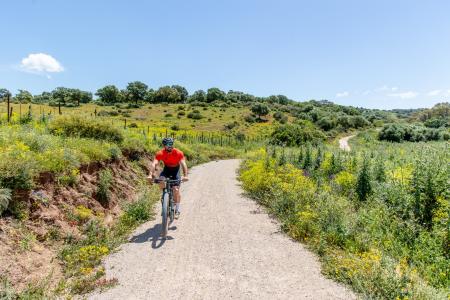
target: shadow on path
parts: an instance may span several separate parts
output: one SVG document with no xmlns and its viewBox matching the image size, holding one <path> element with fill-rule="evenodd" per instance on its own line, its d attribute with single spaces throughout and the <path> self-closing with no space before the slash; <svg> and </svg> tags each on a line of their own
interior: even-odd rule
<svg viewBox="0 0 450 300">
<path fill-rule="evenodd" d="M 153 228 L 149 228 L 144 232 L 138 235 L 131 237 L 130 242 L 131 243 L 144 243 L 148 241 L 152 242 L 152 247 L 153 249 L 157 249 L 164 245 L 164 244 L 167 240 L 171 240 L 174 238 L 169 235 L 168 234 L 166 238 L 161 238 L 162 225 L 160 224 L 156 224 Z M 171 226 L 173 227 L 169 227 L 169 230 L 175 230 L 178 228 L 175 226 Z"/>
</svg>

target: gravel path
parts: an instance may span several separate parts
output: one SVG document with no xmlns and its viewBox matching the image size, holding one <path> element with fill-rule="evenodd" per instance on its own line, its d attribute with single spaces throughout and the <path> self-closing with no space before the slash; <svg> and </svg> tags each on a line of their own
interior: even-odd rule
<svg viewBox="0 0 450 300">
<path fill-rule="evenodd" d="M 340 149 L 344 150 L 345 151 L 350 151 L 351 149 L 348 143 L 349 139 L 353 138 L 356 135 L 350 135 L 352 136 L 347 136 L 340 139 L 339 140 L 339 145 Z"/>
<path fill-rule="evenodd" d="M 279 224 L 268 216 L 260 206 L 242 195 L 242 191 L 236 179 L 236 171 L 239 165 L 239 160 L 226 160 L 199 165 L 192 170 L 189 181 L 182 186 L 182 216 L 171 225 L 167 240 L 160 240 L 160 217 L 139 227 L 126 245 L 122 245 L 119 251 L 109 256 L 105 261 L 107 278 L 118 278 L 119 284 L 101 294 L 90 295 L 89 299 L 355 299 L 354 295 L 344 287 L 324 277 L 320 272 L 320 265 L 316 257 L 304 248 L 302 244 L 295 242 L 279 231 Z"/>
</svg>

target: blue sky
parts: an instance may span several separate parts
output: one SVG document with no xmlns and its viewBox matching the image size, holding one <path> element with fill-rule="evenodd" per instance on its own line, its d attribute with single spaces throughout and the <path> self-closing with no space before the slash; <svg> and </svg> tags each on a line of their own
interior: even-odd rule
<svg viewBox="0 0 450 300">
<path fill-rule="evenodd" d="M 450 1 L 381 0 L 375 1 L 330 0 L 326 1 L 291 1 L 241 0 L 213 1 L 200 0 L 130 1 L 83 0 L 71 1 L 49 0 L 17 0 L 0 2 L 0 35 L 2 39 L 0 50 L 0 86 L 15 92 L 19 89 L 27 89 L 34 93 L 49 91 L 58 86 L 74 87 L 94 92 L 103 85 L 114 84 L 123 89 L 129 81 L 141 80 L 153 88 L 169 84 L 181 84 L 191 92 L 215 86 L 227 91 L 232 88 L 260 96 L 282 93 L 295 100 L 326 99 L 343 104 L 375 108 L 404 108 L 429 107 L 438 102 L 450 100 Z"/>
</svg>

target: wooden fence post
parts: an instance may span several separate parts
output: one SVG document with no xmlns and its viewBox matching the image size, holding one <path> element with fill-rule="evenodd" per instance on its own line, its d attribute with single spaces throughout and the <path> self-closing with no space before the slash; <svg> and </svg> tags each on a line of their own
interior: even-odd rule
<svg viewBox="0 0 450 300">
<path fill-rule="evenodd" d="M 10 115 L 10 95 L 8 92 L 7 99 L 7 121 L 9 124 L 11 120 Z"/>
</svg>

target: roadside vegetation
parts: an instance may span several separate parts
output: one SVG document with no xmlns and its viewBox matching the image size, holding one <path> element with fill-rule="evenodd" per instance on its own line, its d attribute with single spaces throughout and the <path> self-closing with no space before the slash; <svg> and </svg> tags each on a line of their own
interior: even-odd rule
<svg viewBox="0 0 450 300">
<path fill-rule="evenodd" d="M 449 146 L 447 142 L 393 144 L 378 141 L 377 132 L 360 133 L 351 144 L 353 151 L 348 153 L 331 146 L 307 144 L 294 148 L 269 147 L 250 154 L 242 166 L 240 174 L 244 189 L 279 218 L 285 231 L 292 237 L 307 244 L 311 249 L 320 255 L 325 274 L 341 282 L 351 285 L 354 290 L 369 298 L 382 299 L 447 299 L 450 284 L 449 221 L 450 208 L 448 182 L 450 177 L 449 160 Z"/>
</svg>

